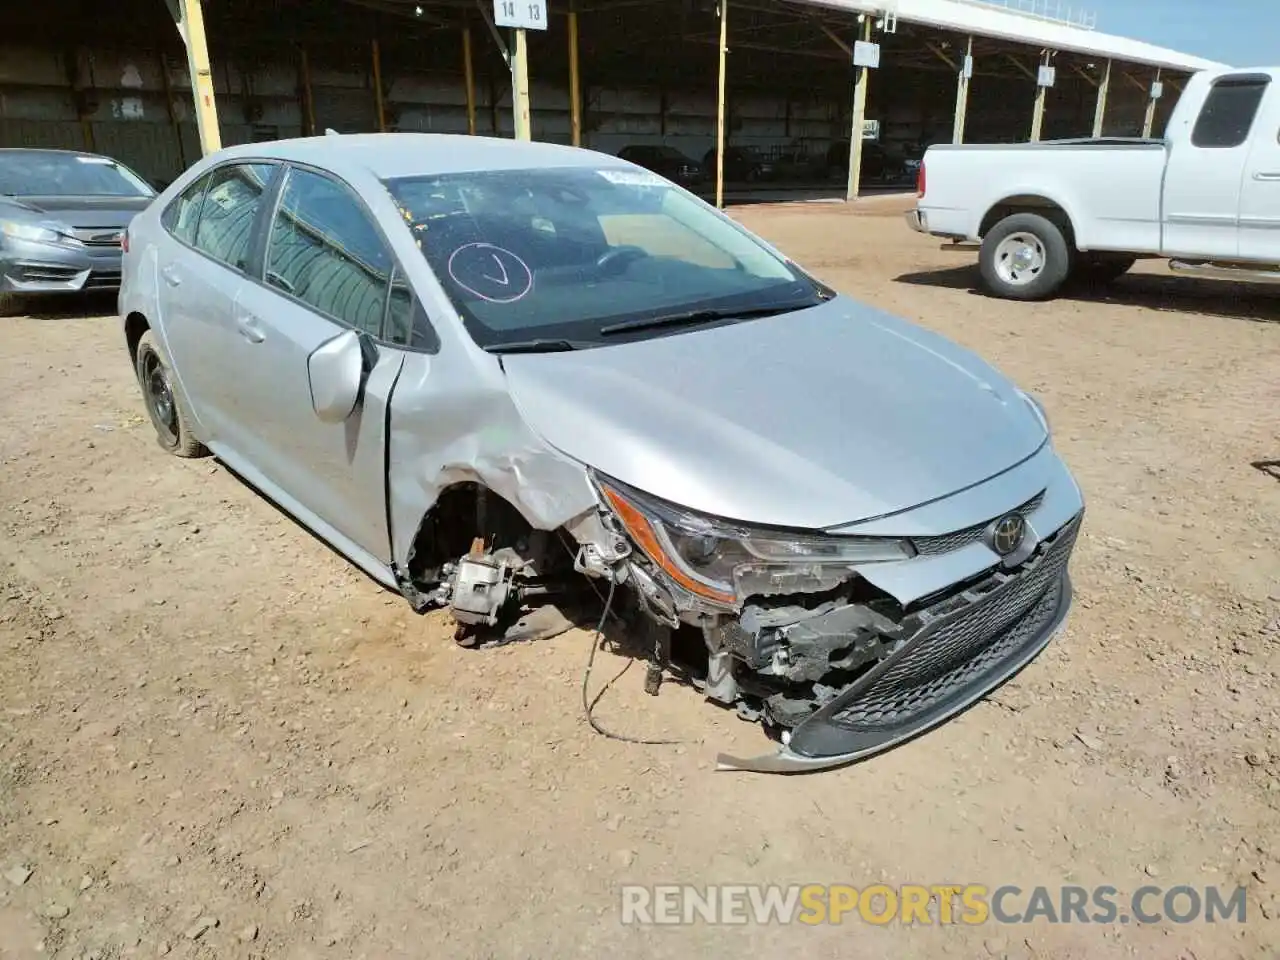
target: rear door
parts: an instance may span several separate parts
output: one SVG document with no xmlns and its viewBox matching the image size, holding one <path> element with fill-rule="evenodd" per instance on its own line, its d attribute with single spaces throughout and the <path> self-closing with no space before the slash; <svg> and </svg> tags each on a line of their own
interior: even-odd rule
<svg viewBox="0 0 1280 960">
<path fill-rule="evenodd" d="M 162 217 L 169 238 L 158 250 L 158 294 L 165 339 L 182 388 L 201 427 L 202 438 L 216 452 L 240 449 L 236 420 L 230 409 L 234 403 L 237 378 L 234 356 L 237 336 L 232 320 L 235 300 L 244 282 L 251 260 L 254 223 L 263 211 L 265 198 L 277 166 L 269 163 L 249 162 L 221 165 L 184 192 Z"/>
<path fill-rule="evenodd" d="M 1280 85 L 1272 84 L 1262 104 L 1252 137 L 1242 185 L 1239 212 L 1241 258 L 1280 265 Z"/>
<path fill-rule="evenodd" d="M 356 193 L 343 182 L 321 171 L 295 166 L 288 170 L 269 228 L 261 278 L 244 284 L 235 303 L 237 392 L 236 415 L 248 437 L 248 454 L 268 485 L 291 508 L 304 514 L 321 534 L 368 566 L 388 567 L 391 559 L 386 510 L 386 432 L 389 400 L 402 366 L 414 295 L 398 277 L 395 259 L 378 225 Z M 368 335 L 378 355 L 364 388 L 363 398 L 346 422 L 335 424 L 322 422 L 313 411 L 307 359 L 319 347 L 350 328 Z"/>
<path fill-rule="evenodd" d="M 1239 215 L 1242 187 L 1250 151 L 1250 136 L 1271 78 L 1264 73 L 1228 74 L 1213 81 L 1187 141 L 1175 143 L 1170 150 L 1164 185 L 1164 227 L 1162 253 L 1232 259 L 1240 254 Z"/>
</svg>

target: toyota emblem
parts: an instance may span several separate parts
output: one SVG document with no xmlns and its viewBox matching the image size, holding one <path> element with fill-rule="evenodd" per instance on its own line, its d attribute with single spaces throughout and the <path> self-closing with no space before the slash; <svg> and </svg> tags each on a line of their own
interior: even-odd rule
<svg viewBox="0 0 1280 960">
<path fill-rule="evenodd" d="M 991 548 L 1002 557 L 1013 553 L 1022 544 L 1026 534 L 1026 520 L 1020 513 L 1012 513 L 1002 517 L 993 523 L 989 530 L 988 541 Z"/>
</svg>

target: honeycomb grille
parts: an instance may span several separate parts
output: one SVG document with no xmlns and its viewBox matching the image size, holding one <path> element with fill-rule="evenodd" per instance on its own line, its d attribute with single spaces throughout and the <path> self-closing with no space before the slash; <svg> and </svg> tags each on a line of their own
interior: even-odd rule
<svg viewBox="0 0 1280 960">
<path fill-rule="evenodd" d="M 950 533 L 933 536 L 911 538 L 919 555 L 935 556 L 956 550 L 982 540 L 986 529 L 997 517 L 990 520 Z M 1041 504 L 1045 495 L 1043 491 L 1015 510 L 1025 515 L 1035 511 Z"/>
<path fill-rule="evenodd" d="M 1036 640 L 1051 621 L 1059 605 L 1063 588 L 1062 577 L 1080 528 L 1078 518 L 1061 531 L 1046 551 L 1014 578 L 989 580 L 975 594 L 964 595 L 968 602 L 960 610 L 926 624 L 916 637 L 887 659 L 884 667 L 852 702 L 831 717 L 832 722 L 850 728 L 874 730 L 904 726 L 941 703 L 965 695 L 1023 647 Z"/>
</svg>

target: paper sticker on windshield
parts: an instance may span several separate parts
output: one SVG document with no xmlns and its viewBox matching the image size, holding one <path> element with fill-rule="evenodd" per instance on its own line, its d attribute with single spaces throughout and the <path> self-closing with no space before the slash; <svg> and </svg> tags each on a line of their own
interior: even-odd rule
<svg viewBox="0 0 1280 960">
<path fill-rule="evenodd" d="M 533 286 L 533 275 L 527 264 L 517 255 L 493 244 L 475 242 L 466 244 L 456 249 L 449 258 L 447 268 L 450 277 L 462 288 L 477 297 L 493 303 L 512 303 L 524 297 Z"/>
<path fill-rule="evenodd" d="M 76 160 L 85 164 L 112 165 L 113 161 L 106 157 L 88 156 L 76 156 Z"/>
<path fill-rule="evenodd" d="M 613 184 L 652 187 L 665 185 L 665 181 L 660 177 L 652 172 L 641 170 L 611 169 L 603 169 L 595 171 L 602 177 Z"/>
</svg>

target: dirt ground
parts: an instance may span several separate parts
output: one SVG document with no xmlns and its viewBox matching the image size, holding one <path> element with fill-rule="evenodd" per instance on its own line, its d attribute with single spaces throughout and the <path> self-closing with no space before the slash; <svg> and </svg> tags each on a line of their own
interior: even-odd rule
<svg viewBox="0 0 1280 960">
<path fill-rule="evenodd" d="M 753 756 L 769 747 L 761 731 L 672 684 L 650 699 L 632 668 L 603 699 L 600 719 L 631 734 L 682 737 L 678 747 L 635 746 L 599 738 L 583 722 L 577 697 L 591 637 L 578 630 L 548 642 L 469 652 L 455 645 L 441 613 L 418 617 L 211 460 L 177 461 L 155 445 L 109 301 L 0 323 L 0 958 L 347 958 L 758 957 L 1264 958 L 1280 949 L 1280 472 L 1253 464 L 1280 458 L 1280 295 L 1265 290 L 1171 279 L 1162 267 L 1142 267 L 1103 295 L 1032 305 L 999 302 L 972 292 L 973 259 L 906 230 L 900 200 L 872 200 L 857 211 L 826 204 L 741 208 L 737 216 L 844 292 L 927 325 L 974 348 L 1045 400 L 1060 449 L 1084 488 L 1089 512 L 1073 566 L 1077 601 L 1065 632 L 1012 684 L 946 726 L 881 758 L 831 773 L 784 778 L 714 771 L 717 751 Z M 622 926 L 620 883 L 882 883 L 1116 886 L 1124 895 L 1143 885 L 1248 886 L 1247 923 L 1008 925 Z M 597 658 L 597 685 L 629 662 L 606 652 Z"/>
</svg>

